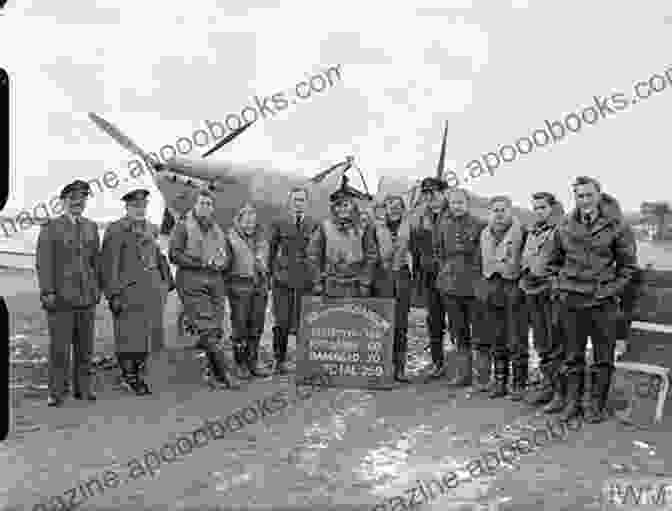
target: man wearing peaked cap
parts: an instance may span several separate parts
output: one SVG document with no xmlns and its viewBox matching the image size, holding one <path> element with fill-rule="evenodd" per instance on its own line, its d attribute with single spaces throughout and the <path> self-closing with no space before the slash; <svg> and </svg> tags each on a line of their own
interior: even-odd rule
<svg viewBox="0 0 672 511">
<path fill-rule="evenodd" d="M 330 297 L 370 297 L 375 268 L 378 255 L 375 240 L 370 231 L 361 225 L 356 199 L 370 199 L 371 197 L 347 185 L 347 177 L 343 176 L 341 187 L 330 195 L 331 205 L 331 215 L 315 229 L 307 248 L 307 253 L 313 284 L 313 293 Z"/>
<path fill-rule="evenodd" d="M 121 200 L 126 203 L 134 201 L 138 201 L 146 199 L 150 194 L 149 190 L 143 189 L 136 189 L 127 193 L 121 197 Z"/>
<path fill-rule="evenodd" d="M 447 213 L 447 203 L 443 194 L 447 186 L 445 182 L 435 177 L 425 177 L 421 183 L 421 214 L 411 220 L 409 248 L 412 257 L 417 294 L 423 297 L 424 305 L 427 311 L 427 321 L 433 365 L 432 378 L 438 378 L 443 375 L 445 369 L 443 347 L 443 339 L 446 327 L 446 313 L 441 294 L 436 285 L 437 279 L 441 265 L 441 234 L 440 229 L 442 217 Z"/>
<path fill-rule="evenodd" d="M 65 211 L 63 215 L 43 225 L 38 237 L 36 255 L 36 268 L 39 284 L 42 307 L 46 310 L 50 337 L 49 358 L 49 406 L 61 406 L 66 392 L 65 388 L 69 370 L 71 343 L 73 348 L 74 396 L 78 399 L 96 400 L 90 385 L 90 361 L 94 344 L 95 308 L 100 299 L 100 263 L 99 258 L 100 242 L 97 224 L 91 220 L 82 216 L 90 190 L 88 183 L 77 179 L 64 187 L 59 196 L 63 199 Z"/>
<path fill-rule="evenodd" d="M 421 185 L 421 193 L 427 193 L 437 191 L 441 192 L 446 190 L 448 187 L 447 183 L 443 180 L 435 177 L 427 177 L 422 180 Z"/>
<path fill-rule="evenodd" d="M 140 395 L 149 394 L 150 390 L 142 376 L 149 352 L 159 350 L 163 344 L 163 309 L 167 293 L 174 289 L 174 283 L 169 266 L 158 245 L 158 227 L 147 221 L 146 216 L 148 190 L 136 189 L 126 194 L 120 199 L 126 203 L 126 216 L 110 224 L 105 232 L 102 249 L 102 265 L 103 287 L 115 324 L 115 342 L 117 355 L 122 372 L 122 382 L 126 388 Z"/>
<path fill-rule="evenodd" d="M 80 180 L 75 180 L 65 186 L 62 190 L 60 194 L 60 199 L 65 199 L 70 196 L 78 193 L 84 196 L 88 196 L 91 195 L 91 191 L 90 186 L 87 182 Z"/>
</svg>

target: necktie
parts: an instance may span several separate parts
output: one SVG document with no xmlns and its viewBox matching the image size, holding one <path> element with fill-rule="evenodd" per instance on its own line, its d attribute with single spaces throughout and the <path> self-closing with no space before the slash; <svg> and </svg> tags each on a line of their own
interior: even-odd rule
<svg viewBox="0 0 672 511">
<path fill-rule="evenodd" d="M 297 230 L 301 230 L 302 218 L 302 216 L 301 215 L 297 215 L 296 218 L 296 226 Z"/>
</svg>

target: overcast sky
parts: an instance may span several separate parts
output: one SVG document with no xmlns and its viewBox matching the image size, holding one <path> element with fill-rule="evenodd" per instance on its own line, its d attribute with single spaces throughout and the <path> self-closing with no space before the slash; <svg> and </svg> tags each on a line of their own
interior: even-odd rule
<svg viewBox="0 0 672 511">
<path fill-rule="evenodd" d="M 197 2 L 114 0 L 80 2 L 77 8 L 50 0 L 9 0 L 0 24 L 0 62 L 14 79 L 15 130 L 13 191 L 5 213 L 11 213 L 53 196 L 63 184 L 75 178 L 90 179 L 126 165 L 128 154 L 96 129 L 86 116 L 91 110 L 116 123 L 141 145 L 151 151 L 203 127 L 204 119 L 219 120 L 254 103 L 253 97 L 289 90 L 299 81 L 340 63 L 342 82 L 257 124 L 215 158 L 308 174 L 354 153 L 373 187 L 381 175 L 422 177 L 434 173 L 444 120 L 449 120 L 448 166 L 464 176 L 466 163 L 544 127 L 544 123 L 594 104 L 593 96 L 622 92 L 631 98 L 633 83 L 672 68 L 672 5 L 664 1 L 634 2 L 523 0 L 503 1 L 367 2 L 344 0 L 334 2 L 253 0 L 245 2 L 202 0 Z M 531 192 L 550 190 L 567 204 L 570 199 L 569 182 L 578 174 L 594 175 L 629 209 L 637 209 L 642 200 L 671 198 L 669 112 L 672 106 L 672 84 L 664 91 L 547 146 L 502 164 L 495 174 L 469 182 L 467 186 L 481 196 L 508 192 L 518 205 L 527 205 Z M 121 188 L 90 201 L 89 217 L 107 218 L 121 214 Z"/>
</svg>

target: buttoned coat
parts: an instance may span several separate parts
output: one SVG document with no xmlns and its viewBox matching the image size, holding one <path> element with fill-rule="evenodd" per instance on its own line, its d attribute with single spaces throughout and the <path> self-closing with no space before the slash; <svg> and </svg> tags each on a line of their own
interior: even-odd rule
<svg viewBox="0 0 672 511">
<path fill-rule="evenodd" d="M 313 286 L 306 252 L 311 236 L 317 224 L 311 219 L 304 215 L 300 231 L 297 227 L 294 219 L 288 215 L 286 217 L 278 220 L 272 224 L 269 239 L 269 258 L 268 267 L 271 272 L 273 286 L 279 286 L 304 290 L 310 290 Z"/>
<path fill-rule="evenodd" d="M 116 349 L 120 353 L 146 353 L 162 348 L 164 343 L 163 312 L 167 294 L 175 285 L 168 265 L 160 249 L 158 242 L 158 227 L 146 221 L 144 232 L 134 232 L 130 218 L 123 218 L 108 225 L 104 236 L 102 252 L 102 271 L 105 297 L 109 300 L 118 298 L 122 306 L 122 312 L 114 317 Z"/>
<path fill-rule="evenodd" d="M 97 224 L 88 218 L 81 217 L 81 240 L 77 240 L 75 225 L 65 214 L 43 225 L 38 236 L 36 252 L 36 268 L 41 298 L 52 293 L 56 295 L 56 310 L 69 310 L 75 308 L 86 308 L 94 306 L 100 301 L 100 240 Z"/>
</svg>

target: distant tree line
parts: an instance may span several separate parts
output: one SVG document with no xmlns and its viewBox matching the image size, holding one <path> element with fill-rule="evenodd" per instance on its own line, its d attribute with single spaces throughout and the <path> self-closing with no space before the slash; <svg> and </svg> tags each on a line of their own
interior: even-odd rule
<svg viewBox="0 0 672 511">
<path fill-rule="evenodd" d="M 643 217 L 642 223 L 646 223 L 654 226 L 654 240 L 661 240 L 672 239 L 672 209 L 669 202 L 665 201 L 652 201 L 641 203 L 640 212 Z"/>
</svg>

